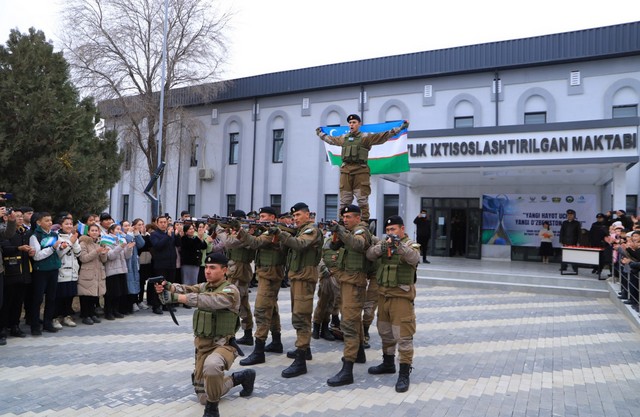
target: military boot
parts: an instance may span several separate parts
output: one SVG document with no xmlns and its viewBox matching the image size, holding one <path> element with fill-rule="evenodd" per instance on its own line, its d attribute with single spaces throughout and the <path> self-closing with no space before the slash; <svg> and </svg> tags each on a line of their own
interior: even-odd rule
<svg viewBox="0 0 640 417">
<path fill-rule="evenodd" d="M 355 363 L 362 364 L 366 363 L 366 358 L 365 349 L 363 344 L 360 344 L 355 362 Z"/>
<path fill-rule="evenodd" d="M 409 378 L 412 368 L 410 364 L 406 364 L 400 363 L 400 367 L 398 379 L 395 388 L 396 392 L 406 392 L 409 388 L 410 382 L 410 378 Z"/>
<path fill-rule="evenodd" d="M 258 364 L 265 363 L 265 342 L 256 338 L 255 341 L 255 346 L 254 350 L 247 358 L 243 359 L 239 362 L 241 366 L 246 366 Z"/>
<path fill-rule="evenodd" d="M 320 332 L 320 336 L 324 339 L 328 341 L 335 341 L 335 338 L 332 332 L 329 331 L 329 322 L 323 322 L 322 324 L 321 322 Z"/>
<path fill-rule="evenodd" d="M 283 353 L 283 346 L 281 342 L 281 333 L 277 332 L 272 332 L 272 342 L 265 346 L 264 351 L 266 352 L 279 353 Z"/>
<path fill-rule="evenodd" d="M 318 339 L 320 338 L 320 324 L 315 322 L 313 323 L 312 334 L 312 338 L 317 340 Z"/>
<path fill-rule="evenodd" d="M 211 402 L 207 401 L 204 412 L 203 417 L 220 417 L 220 415 L 218 407 L 218 402 Z"/>
<path fill-rule="evenodd" d="M 240 339 L 236 339 L 236 343 L 244 345 L 252 346 L 254 343 L 252 335 L 252 329 L 245 329 L 244 331 L 244 335 Z"/>
<path fill-rule="evenodd" d="M 242 390 L 239 395 L 242 397 L 246 397 L 251 395 L 254 388 L 254 384 L 256 376 L 256 372 L 252 369 L 248 369 L 231 374 L 234 386 L 242 385 Z"/>
<path fill-rule="evenodd" d="M 395 355 L 389 355 L 383 354 L 383 363 L 379 365 L 368 368 L 368 373 L 376 375 L 383 374 L 392 374 L 396 372 L 395 361 Z"/>
<path fill-rule="evenodd" d="M 334 376 L 328 379 L 327 382 L 328 385 L 334 387 L 346 385 L 354 383 L 353 374 L 353 368 L 354 362 L 343 360 L 342 369 Z"/>
<path fill-rule="evenodd" d="M 287 352 L 287 357 L 295 360 L 298 349 L 295 349 Z M 312 360 L 312 355 L 310 346 L 305 352 L 305 360 L 309 360 L 308 361 Z"/>
<path fill-rule="evenodd" d="M 364 338 L 364 343 L 363 341 L 364 347 L 365 349 L 369 349 L 371 347 L 369 343 L 370 339 L 369 330 L 370 325 L 365 325 L 363 326 Z"/>
<path fill-rule="evenodd" d="M 295 352 L 295 359 L 293 363 L 287 368 L 283 370 L 281 374 L 283 378 L 290 378 L 298 376 L 307 373 L 306 361 L 305 357 L 306 355 L 306 351 L 298 348 Z"/>
</svg>

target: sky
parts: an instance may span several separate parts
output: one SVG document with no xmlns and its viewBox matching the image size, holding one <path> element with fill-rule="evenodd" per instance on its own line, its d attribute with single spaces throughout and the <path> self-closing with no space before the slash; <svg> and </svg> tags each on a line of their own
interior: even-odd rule
<svg viewBox="0 0 640 417">
<path fill-rule="evenodd" d="M 321 0 L 208 0 L 233 14 L 227 34 L 229 54 L 221 79 L 231 79 L 282 71 L 357 60 L 550 34 L 630 22 L 640 20 L 640 8 L 636 0 L 617 0 L 610 2 L 581 2 L 573 0 L 538 0 L 534 1 L 508 0 L 444 0 Z M 24 32 L 32 26 L 44 31 L 56 49 L 60 47 L 57 36 L 63 30 L 59 21 L 59 10 L 64 4 L 64 0 L 0 0 L 0 39 L 5 43 L 12 27 Z"/>
</svg>

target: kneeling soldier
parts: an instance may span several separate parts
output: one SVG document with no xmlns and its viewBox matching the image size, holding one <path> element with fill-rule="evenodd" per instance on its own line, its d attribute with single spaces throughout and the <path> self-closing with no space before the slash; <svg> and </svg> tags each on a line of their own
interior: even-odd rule
<svg viewBox="0 0 640 417">
<path fill-rule="evenodd" d="M 228 259 L 223 254 L 214 253 L 207 255 L 205 261 L 205 272 L 206 282 L 192 286 L 187 286 L 165 282 L 154 285 L 162 303 L 180 303 L 198 308 L 194 311 L 193 321 L 196 352 L 193 382 L 199 401 L 206 405 L 204 417 L 219 417 L 218 405 L 219 399 L 233 387 L 241 384 L 243 388 L 239 395 L 243 397 L 251 395 L 256 375 L 254 370 L 248 369 L 225 376 L 225 370 L 229 370 L 238 354 L 234 337 L 239 321 L 240 295 L 238 289 L 226 280 L 225 275 L 227 271 Z"/>
<path fill-rule="evenodd" d="M 368 259 L 373 261 L 380 260 L 377 272 L 378 292 L 378 303 L 377 326 L 382 343 L 383 357 L 383 363 L 368 369 L 369 374 L 392 374 L 396 372 L 395 361 L 396 344 L 398 349 L 400 368 L 399 375 L 395 388 L 397 392 L 407 392 L 410 382 L 409 378 L 414 353 L 413 344 L 413 336 L 416 330 L 416 323 L 414 306 L 416 271 L 420 256 L 419 245 L 406 236 L 403 220 L 400 216 L 393 215 L 385 221 L 385 230 L 388 236 L 369 248 L 367 252 Z"/>
</svg>

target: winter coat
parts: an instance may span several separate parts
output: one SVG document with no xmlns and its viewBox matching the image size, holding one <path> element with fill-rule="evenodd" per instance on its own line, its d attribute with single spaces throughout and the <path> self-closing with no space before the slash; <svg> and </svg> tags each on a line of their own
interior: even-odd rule
<svg viewBox="0 0 640 417">
<path fill-rule="evenodd" d="M 139 250 L 145 246 L 145 241 L 141 235 L 133 235 L 127 234 L 125 237 L 127 243 L 134 242 L 137 244 L 132 248 L 132 253 L 131 257 L 127 259 L 127 288 L 129 294 L 138 294 L 140 291 L 140 276 L 139 271 L 140 267 L 139 260 Z"/>
<path fill-rule="evenodd" d="M 83 263 L 79 273 L 78 286 L 78 295 L 83 296 L 93 296 L 95 297 L 104 295 L 106 291 L 106 277 L 104 264 L 107 260 L 107 253 L 99 254 L 98 250 L 101 246 L 89 236 L 80 236 L 79 241 L 81 249 L 79 260 Z"/>
<path fill-rule="evenodd" d="M 176 242 L 179 247 L 180 241 L 180 236 L 170 236 L 165 232 L 157 230 L 150 233 L 150 239 L 152 246 L 152 262 L 155 269 L 175 269 L 176 267 L 177 256 L 176 251 Z"/>
<path fill-rule="evenodd" d="M 196 235 L 191 237 L 184 235 L 181 239 L 181 246 L 180 250 L 181 256 L 181 264 L 184 265 L 200 266 L 202 262 L 202 250 L 207 249 L 207 242 L 202 240 Z"/>
<path fill-rule="evenodd" d="M 17 229 L 15 234 L 9 239 L 0 242 L 1 253 L 3 258 L 5 273 L 4 281 L 5 285 L 23 284 L 27 284 L 31 283 L 31 273 L 33 267 L 28 252 L 19 251 L 18 247 L 29 244 L 29 232 L 22 226 Z"/>
<path fill-rule="evenodd" d="M 9 221 L 5 223 L 0 223 L 0 238 L 8 239 L 14 236 L 16 229 L 16 224 L 15 220 L 13 221 Z M 0 272 L 1 274 L 4 270 L 3 262 L 1 260 L 3 256 L 2 252 L 2 248 L 0 246 Z"/>
<path fill-rule="evenodd" d="M 57 254 L 61 261 L 61 266 L 58 275 L 58 282 L 69 282 L 78 280 L 79 272 L 79 264 L 77 259 L 81 252 L 81 248 L 78 240 L 72 244 L 70 239 L 71 235 L 60 233 L 59 232 L 58 237 L 59 242 L 67 242 L 68 246 L 63 249 L 59 246 L 57 250 Z"/>
<path fill-rule="evenodd" d="M 105 264 L 106 275 L 107 277 L 120 274 L 127 274 L 128 270 L 127 265 L 127 261 L 132 255 L 133 248 L 124 247 L 119 244 L 113 246 L 109 246 L 109 251 L 107 254 L 107 261 Z"/>
</svg>

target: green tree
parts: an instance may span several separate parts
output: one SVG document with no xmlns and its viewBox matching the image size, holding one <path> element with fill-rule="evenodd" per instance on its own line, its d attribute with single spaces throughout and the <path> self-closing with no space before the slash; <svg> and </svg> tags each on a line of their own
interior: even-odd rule
<svg viewBox="0 0 640 417">
<path fill-rule="evenodd" d="M 0 190 L 12 191 L 15 196 L 15 204 L 30 204 L 37 210 L 61 211 L 66 210 L 76 214 L 104 209 L 108 203 L 107 192 L 119 179 L 119 168 L 122 161 L 114 134 L 96 135 L 97 110 L 92 97 L 80 100 L 78 92 L 69 79 L 69 67 L 61 52 L 55 52 L 42 31 L 31 28 L 25 35 L 13 29 L 5 46 L 0 46 Z"/>
</svg>

